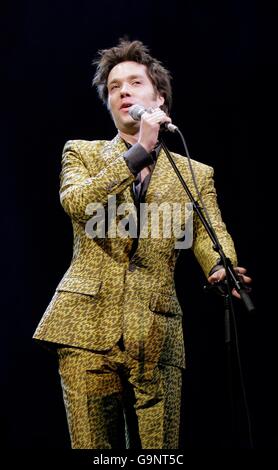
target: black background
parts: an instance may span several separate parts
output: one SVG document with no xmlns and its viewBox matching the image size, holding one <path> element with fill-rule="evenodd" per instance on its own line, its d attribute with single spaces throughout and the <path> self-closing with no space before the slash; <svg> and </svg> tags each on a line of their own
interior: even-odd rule
<svg viewBox="0 0 278 470">
<path fill-rule="evenodd" d="M 276 59 L 270 46 L 274 29 L 275 7 L 262 11 L 251 1 L 236 0 L 222 2 L 188 1 L 126 1 L 26 1 L 2 4 L 1 29 L 5 34 L 2 44 L 2 73 L 1 204 L 2 267 L 1 272 L 1 394 L 1 443 L 8 449 L 68 449 L 69 441 L 55 357 L 36 345 L 30 338 L 71 259 L 72 237 L 70 220 L 60 206 L 58 194 L 61 151 L 67 139 L 111 139 L 115 134 L 114 125 L 91 85 L 94 70 L 91 63 L 99 49 L 114 46 L 122 36 L 141 40 L 150 47 L 151 53 L 172 71 L 174 96 L 172 119 L 184 133 L 192 157 L 214 167 L 219 203 L 223 217 L 236 245 L 240 265 L 247 267 L 253 279 L 253 299 L 257 307 L 256 315 L 248 315 L 240 302 L 235 302 L 243 373 L 250 412 L 255 448 L 273 448 L 277 443 L 277 407 L 275 399 L 273 353 L 275 323 L 272 307 L 266 305 L 264 291 L 267 283 L 263 275 L 265 248 L 264 230 L 267 223 L 261 203 L 262 197 L 255 124 L 258 114 L 260 79 L 266 73 L 276 71 Z M 226 353 L 224 343 L 222 299 L 203 292 L 204 276 L 190 252 L 183 252 L 177 266 L 177 289 L 183 309 L 188 369 L 184 377 L 181 447 L 188 449 L 201 448 L 249 448 L 247 423 L 239 387 L 238 373 L 235 366 L 231 386 L 227 387 Z M 232 389 L 236 398 L 235 437 L 232 432 L 228 403 L 228 391 Z M 166 136 L 170 149 L 183 153 L 178 137 Z"/>
</svg>

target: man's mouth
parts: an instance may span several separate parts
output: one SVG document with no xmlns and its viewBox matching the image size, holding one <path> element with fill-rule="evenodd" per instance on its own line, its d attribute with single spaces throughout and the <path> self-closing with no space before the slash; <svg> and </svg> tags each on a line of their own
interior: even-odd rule
<svg viewBox="0 0 278 470">
<path fill-rule="evenodd" d="M 123 103 L 120 108 L 122 110 L 128 110 L 128 108 L 132 106 L 133 103 Z"/>
</svg>

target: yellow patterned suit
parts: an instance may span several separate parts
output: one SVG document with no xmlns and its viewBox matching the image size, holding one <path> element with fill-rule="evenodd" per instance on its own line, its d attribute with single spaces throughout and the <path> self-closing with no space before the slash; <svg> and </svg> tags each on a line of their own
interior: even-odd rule
<svg viewBox="0 0 278 470">
<path fill-rule="evenodd" d="M 114 374 L 116 365 L 127 371 L 126 376 L 135 390 L 135 407 L 139 423 L 142 448 L 172 448 L 177 446 L 177 442 L 165 437 L 165 426 L 159 430 L 153 429 L 156 418 L 166 422 L 165 414 L 173 414 L 177 422 L 179 408 L 173 395 L 164 410 L 159 406 L 160 398 L 167 389 L 166 382 L 185 366 L 182 324 L 182 312 L 176 297 L 174 282 L 174 269 L 178 253 L 175 249 L 175 238 L 140 238 L 136 252 L 131 256 L 132 239 L 128 237 L 100 238 L 89 238 L 84 228 L 92 215 L 88 209 L 89 203 L 98 202 L 107 207 L 108 196 L 116 196 L 117 204 L 134 202 L 132 185 L 135 177 L 128 167 L 123 156 L 127 149 L 124 142 L 118 135 L 111 141 L 69 141 L 64 148 L 62 164 L 60 196 L 63 207 L 72 220 L 74 239 L 74 247 L 72 260 L 36 330 L 34 338 L 58 346 L 60 365 L 65 402 L 70 403 L 70 394 L 76 395 L 77 391 L 67 394 L 66 376 L 70 377 L 73 366 L 83 350 L 83 365 L 86 370 L 101 370 L 107 373 L 99 374 L 99 384 L 92 381 L 92 373 L 86 381 L 86 390 L 91 389 L 93 397 L 119 393 L 122 388 Z M 161 149 L 146 194 L 145 203 L 184 203 L 189 202 L 164 152 Z M 227 232 L 218 209 L 213 181 L 213 169 L 203 164 L 193 161 L 197 182 L 215 230 L 227 256 L 236 264 L 236 256 L 232 240 Z M 194 215 L 194 236 L 192 249 L 206 276 L 216 263 L 218 255 L 212 248 L 212 244 L 199 220 Z M 82 419 L 77 419 L 70 427 L 73 447 L 111 447 L 109 440 L 105 443 L 93 425 L 103 418 L 100 412 L 96 412 L 92 423 L 87 425 L 88 431 L 80 431 Z M 195 195 L 187 161 L 184 157 L 172 154 L 191 191 Z M 150 407 L 148 418 L 143 416 L 146 405 L 146 393 L 156 405 Z M 74 413 L 69 406 L 67 411 L 70 424 Z M 124 348 L 117 347 L 122 337 Z M 180 375 L 176 380 L 178 391 L 180 384 Z M 71 370 L 67 365 L 71 356 Z M 142 390 L 143 381 L 148 388 Z M 174 387 L 168 394 L 175 394 Z M 159 381 L 155 379 L 157 374 L 161 376 Z M 78 438 L 78 432 L 84 437 Z"/>
</svg>

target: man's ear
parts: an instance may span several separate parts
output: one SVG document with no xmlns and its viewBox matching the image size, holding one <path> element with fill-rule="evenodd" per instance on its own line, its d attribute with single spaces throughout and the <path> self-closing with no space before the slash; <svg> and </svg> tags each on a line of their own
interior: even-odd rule
<svg viewBox="0 0 278 470">
<path fill-rule="evenodd" d="M 158 106 L 160 107 L 164 104 L 165 100 L 165 98 L 163 96 L 159 95 L 158 96 L 157 100 L 158 98 Z"/>
</svg>

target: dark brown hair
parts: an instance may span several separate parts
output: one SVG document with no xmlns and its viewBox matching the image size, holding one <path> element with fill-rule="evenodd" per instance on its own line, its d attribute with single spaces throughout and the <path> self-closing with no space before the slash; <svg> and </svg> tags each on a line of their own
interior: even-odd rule
<svg viewBox="0 0 278 470">
<path fill-rule="evenodd" d="M 153 85 L 156 92 L 166 100 L 161 107 L 168 115 L 171 109 L 172 101 L 171 76 L 169 71 L 156 59 L 149 54 L 149 49 L 140 41 L 136 40 L 132 42 L 124 38 L 120 40 L 118 45 L 109 49 L 103 49 L 98 52 L 98 58 L 92 63 L 97 66 L 97 67 L 93 82 L 97 89 L 100 98 L 106 105 L 107 103 L 108 94 L 107 83 L 108 75 L 114 66 L 121 62 L 128 61 L 132 61 L 146 66 L 148 75 Z"/>
</svg>

